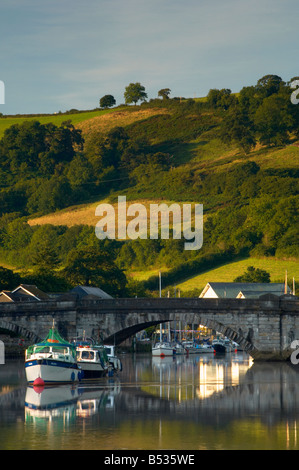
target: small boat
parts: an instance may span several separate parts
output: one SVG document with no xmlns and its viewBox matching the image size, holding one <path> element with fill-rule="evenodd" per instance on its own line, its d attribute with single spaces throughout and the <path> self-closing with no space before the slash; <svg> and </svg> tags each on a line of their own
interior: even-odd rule
<svg viewBox="0 0 299 470">
<path fill-rule="evenodd" d="M 200 350 L 201 353 L 214 353 L 214 347 L 212 345 L 205 343 L 201 345 Z"/>
<path fill-rule="evenodd" d="M 47 336 L 42 342 L 29 346 L 25 353 L 25 369 L 27 382 L 30 384 L 37 384 L 41 385 L 76 382 L 82 379 L 82 372 L 77 363 L 76 356 L 76 350 L 74 346 L 63 339 L 55 328 L 54 323 Z"/>
<path fill-rule="evenodd" d="M 77 337 L 72 340 L 76 347 L 77 353 L 77 359 L 84 373 L 84 378 L 95 378 L 107 375 L 111 376 L 114 372 L 118 372 L 122 370 L 122 363 L 115 353 L 115 346 L 109 345 L 97 345 L 93 339 L 85 336 L 85 334 L 81 337 Z"/>
<path fill-rule="evenodd" d="M 168 356 L 172 356 L 176 353 L 176 349 L 174 345 L 171 343 L 170 336 L 170 329 L 168 329 L 168 341 L 164 340 L 162 333 L 162 327 L 160 327 L 160 333 L 159 340 L 153 344 L 152 349 L 152 356 L 158 356 L 163 357 Z"/>
<path fill-rule="evenodd" d="M 77 361 L 84 374 L 83 376 L 84 380 L 87 379 L 95 379 L 109 375 L 112 368 L 109 361 L 105 348 L 102 346 L 92 345 L 88 345 L 79 345 L 76 347 L 77 355 Z"/>
<path fill-rule="evenodd" d="M 157 342 L 152 348 L 152 355 L 154 356 L 158 356 L 162 357 L 167 356 L 173 356 L 175 353 L 175 347 L 170 344 L 172 343 L 166 342 Z"/>
<path fill-rule="evenodd" d="M 202 352 L 200 350 L 200 345 L 198 345 L 192 341 L 185 341 L 181 344 L 183 344 L 183 346 L 186 350 L 188 354 L 198 353 Z"/>
<path fill-rule="evenodd" d="M 233 347 L 229 339 L 227 338 L 220 338 L 212 341 L 212 345 L 216 353 L 220 353 L 222 354 L 224 353 L 233 351 Z"/>
<path fill-rule="evenodd" d="M 175 345 L 175 354 L 178 355 L 187 354 L 188 352 L 187 350 L 182 343 L 178 342 Z"/>
<path fill-rule="evenodd" d="M 122 363 L 120 359 L 116 356 L 115 351 L 115 346 L 109 345 L 104 345 L 105 350 L 108 357 L 108 360 L 111 365 L 114 372 L 118 372 L 122 371 Z"/>
</svg>

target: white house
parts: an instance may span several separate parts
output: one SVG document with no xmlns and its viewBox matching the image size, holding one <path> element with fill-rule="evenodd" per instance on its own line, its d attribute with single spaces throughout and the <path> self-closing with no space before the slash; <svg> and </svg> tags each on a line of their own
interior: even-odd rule
<svg viewBox="0 0 299 470">
<path fill-rule="evenodd" d="M 40 290 L 37 286 L 33 285 L 22 284 L 12 291 L 2 291 L 0 294 L 0 302 L 17 302 L 32 301 L 36 301 L 49 300 L 49 295 L 44 292 Z"/>
<path fill-rule="evenodd" d="M 261 295 L 270 294 L 278 296 L 284 295 L 285 291 L 285 283 L 243 283 L 215 282 L 207 283 L 207 284 L 201 293 L 199 297 L 202 298 L 259 298 Z M 287 293 L 291 295 L 291 291 L 289 287 L 287 287 Z"/>
</svg>

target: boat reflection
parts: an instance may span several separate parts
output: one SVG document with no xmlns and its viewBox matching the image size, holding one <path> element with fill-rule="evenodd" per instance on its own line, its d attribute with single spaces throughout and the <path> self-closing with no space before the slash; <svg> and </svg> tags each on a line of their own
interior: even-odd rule
<svg viewBox="0 0 299 470">
<path fill-rule="evenodd" d="M 43 419 L 51 422 L 54 420 L 62 420 L 66 422 L 74 421 L 78 417 L 85 418 L 97 413 L 102 408 L 112 409 L 114 405 L 114 396 L 120 392 L 120 387 L 119 383 L 115 382 L 107 388 L 99 387 L 93 387 L 77 385 L 64 385 L 41 388 L 28 386 L 26 390 L 25 403 L 25 422 L 36 422 Z"/>
</svg>

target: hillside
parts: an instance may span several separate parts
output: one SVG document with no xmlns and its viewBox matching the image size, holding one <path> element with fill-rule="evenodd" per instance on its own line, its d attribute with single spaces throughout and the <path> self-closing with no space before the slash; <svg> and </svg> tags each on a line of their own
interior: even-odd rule
<svg viewBox="0 0 299 470">
<path fill-rule="evenodd" d="M 143 280 L 142 286 L 150 291 L 157 289 L 157 272 L 163 269 L 165 286 L 180 285 L 183 291 L 189 291 L 209 277 L 209 271 L 218 281 L 223 275 L 220 266 L 228 265 L 227 277 L 232 278 L 236 271 L 252 264 L 270 271 L 272 281 L 279 277 L 276 266 L 281 270 L 288 267 L 297 276 L 294 264 L 298 258 L 297 231 L 299 151 L 295 107 L 290 108 L 293 126 L 283 132 L 265 129 L 261 108 L 276 97 L 275 93 L 262 99 L 253 98 L 245 120 L 240 114 L 243 89 L 238 98 L 230 96 L 230 101 L 212 101 L 208 95 L 207 100 L 153 100 L 143 105 L 62 115 L 36 117 L 37 123 L 31 117 L 0 118 L 0 133 L 6 127 L 7 131 L 0 142 L 2 216 L 0 220 L 1 258 L 5 264 L 35 272 L 39 265 L 35 258 L 45 250 L 55 253 L 57 258 L 53 273 L 63 273 L 71 252 L 98 244 L 111 253 L 117 266 L 126 272 L 128 279 Z M 128 203 L 141 202 L 147 209 L 152 202 L 202 203 L 204 208 L 204 244 L 201 250 L 188 252 L 183 249 L 182 240 L 133 240 L 103 244 L 95 238 L 94 229 L 98 219 L 95 215 L 95 209 L 100 202 L 110 202 L 115 208 L 118 195 L 126 195 Z M 233 266 L 242 257 L 244 264 Z M 235 131 L 242 124 L 242 132 Z M 278 91 L 277 100 L 283 100 Z M 18 126 L 10 129 L 9 124 Z"/>
</svg>

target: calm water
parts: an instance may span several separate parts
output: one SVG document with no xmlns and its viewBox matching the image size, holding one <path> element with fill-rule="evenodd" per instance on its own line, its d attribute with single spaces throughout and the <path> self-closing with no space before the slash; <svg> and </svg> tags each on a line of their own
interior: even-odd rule
<svg viewBox="0 0 299 470">
<path fill-rule="evenodd" d="M 104 378 L 91 385 L 61 386 L 49 388 L 38 394 L 31 388 L 27 388 L 22 361 L 6 361 L 6 365 L 0 365 L 0 449 L 18 450 L 23 449 L 58 450 L 62 449 L 107 450 L 126 449 L 130 450 L 147 449 L 203 450 L 260 449 L 298 449 L 297 424 L 299 417 L 299 371 L 289 364 L 271 363 L 253 363 L 245 353 L 237 352 L 218 358 L 213 355 L 192 355 L 188 357 L 166 358 L 152 358 L 151 354 L 122 355 L 123 371 L 112 379 Z"/>
</svg>

